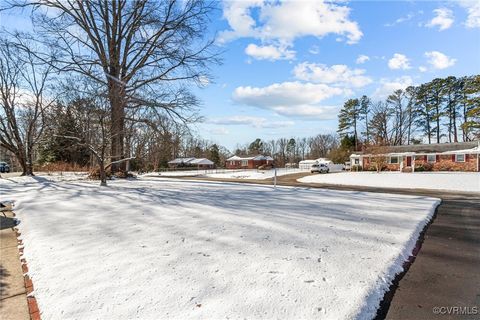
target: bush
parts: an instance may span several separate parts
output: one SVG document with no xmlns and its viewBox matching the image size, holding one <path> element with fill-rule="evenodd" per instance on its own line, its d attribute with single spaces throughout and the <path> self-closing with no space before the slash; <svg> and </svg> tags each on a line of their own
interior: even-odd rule
<svg viewBox="0 0 480 320">
<path fill-rule="evenodd" d="M 421 172 L 426 171 L 432 171 L 433 167 L 434 166 L 430 163 L 423 163 L 421 164 L 415 165 L 415 171 Z"/>
<path fill-rule="evenodd" d="M 114 172 L 114 177 L 117 178 L 125 179 L 126 178 L 131 178 L 135 177 L 132 173 L 125 171 L 119 171 L 115 173 Z"/>
<path fill-rule="evenodd" d="M 267 165 L 265 164 L 260 166 L 256 169 L 261 170 L 269 170 L 273 169 L 273 165 L 269 164 Z"/>
<path fill-rule="evenodd" d="M 360 165 L 354 165 L 351 167 L 351 171 L 357 172 L 362 171 L 363 171 L 363 167 Z"/>
<path fill-rule="evenodd" d="M 469 170 L 469 164 L 464 162 L 460 163 L 451 161 L 452 160 L 443 160 L 445 161 L 436 162 L 433 166 L 433 171 L 462 171 Z M 474 171 L 474 166 L 472 163 L 471 167 L 472 167 L 470 171 Z"/>
<path fill-rule="evenodd" d="M 97 167 L 89 172 L 88 178 L 92 180 L 100 180 L 100 168 Z M 106 178 L 111 180 L 112 174 L 110 170 L 106 170 Z"/>
<path fill-rule="evenodd" d="M 75 163 L 64 162 L 58 161 L 60 162 L 53 162 L 45 163 L 41 165 L 38 165 L 34 166 L 34 171 L 56 172 L 87 172 L 91 169 L 87 166 L 82 166 Z"/>
</svg>

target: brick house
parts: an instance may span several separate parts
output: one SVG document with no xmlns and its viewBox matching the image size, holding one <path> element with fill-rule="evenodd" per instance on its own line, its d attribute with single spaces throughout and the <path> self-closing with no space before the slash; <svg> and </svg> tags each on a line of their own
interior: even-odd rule
<svg viewBox="0 0 480 320">
<path fill-rule="evenodd" d="M 350 161 L 352 168 L 361 167 L 364 171 L 373 170 L 372 158 L 381 156 L 385 157 L 386 163 L 383 170 L 408 172 L 421 171 L 469 171 L 471 172 L 480 171 L 480 141 L 471 141 L 471 142 L 427 144 L 392 146 L 385 147 L 385 154 L 376 154 L 358 153 L 350 155 Z"/>
<path fill-rule="evenodd" d="M 169 169 L 170 168 L 187 168 L 206 169 L 210 169 L 215 168 L 215 163 L 210 160 L 206 158 L 195 158 L 191 157 L 193 158 L 177 158 L 168 162 Z"/>
<path fill-rule="evenodd" d="M 267 165 L 273 166 L 274 159 L 270 156 L 256 155 L 258 156 L 245 157 L 233 156 L 227 159 L 225 165 L 226 169 L 256 169 L 263 165 Z"/>
</svg>

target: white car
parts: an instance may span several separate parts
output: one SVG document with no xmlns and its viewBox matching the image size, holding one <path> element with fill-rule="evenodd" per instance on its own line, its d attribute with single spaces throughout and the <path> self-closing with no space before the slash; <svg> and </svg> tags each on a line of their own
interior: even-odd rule
<svg viewBox="0 0 480 320">
<path fill-rule="evenodd" d="M 329 168 L 326 164 L 320 163 L 322 164 L 313 164 L 311 167 L 311 173 L 317 173 L 315 172 L 322 173 L 327 173 L 329 172 Z"/>
</svg>

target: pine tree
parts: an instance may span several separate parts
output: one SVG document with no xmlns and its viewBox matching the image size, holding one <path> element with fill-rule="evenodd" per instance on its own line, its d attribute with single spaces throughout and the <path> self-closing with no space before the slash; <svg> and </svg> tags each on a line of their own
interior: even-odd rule
<svg viewBox="0 0 480 320">
<path fill-rule="evenodd" d="M 358 148 L 358 137 L 357 130 L 361 112 L 360 111 L 360 103 L 358 99 L 348 99 L 345 103 L 338 116 L 339 124 L 337 130 L 342 137 L 352 132 L 355 140 L 355 150 L 359 149 Z"/>
<path fill-rule="evenodd" d="M 360 119 L 364 121 L 365 127 L 365 141 L 367 145 L 370 141 L 370 138 L 368 120 L 369 122 L 368 116 L 370 111 L 371 101 L 366 95 L 363 95 L 360 100 Z"/>
<path fill-rule="evenodd" d="M 402 145 L 404 140 L 404 128 L 407 117 L 407 115 L 404 109 L 403 101 L 404 99 L 404 91 L 400 89 L 397 90 L 387 98 L 387 104 L 390 110 L 390 114 L 394 115 L 393 132 L 393 138 L 391 142 L 394 145 Z"/>
<path fill-rule="evenodd" d="M 221 165 L 220 159 L 220 155 L 219 148 L 217 144 L 212 144 L 209 150 L 209 156 L 211 161 L 214 162 L 217 167 Z"/>
<path fill-rule="evenodd" d="M 413 86 L 410 86 L 405 89 L 405 95 L 408 102 L 407 101 L 407 106 L 406 110 L 407 114 L 407 124 L 406 122 L 407 129 L 406 127 L 407 133 L 407 144 L 411 144 L 410 143 L 412 139 L 412 134 L 414 130 L 413 126 L 415 122 L 417 117 L 417 113 L 415 111 L 415 103 L 416 93 L 417 89 Z"/>
<path fill-rule="evenodd" d="M 431 96 L 428 84 L 422 84 L 417 88 L 416 101 L 415 100 L 416 111 L 419 116 L 416 121 L 416 124 L 420 127 L 427 138 L 430 145 L 431 139 L 435 130 L 433 121 L 434 117 L 434 111 L 431 102 Z"/>
<path fill-rule="evenodd" d="M 254 155 L 263 153 L 263 141 L 259 138 L 256 139 L 256 140 L 251 143 L 250 144 L 248 148 L 250 154 Z"/>
<path fill-rule="evenodd" d="M 480 138 L 480 74 L 475 76 L 467 77 L 464 79 L 464 83 L 462 93 L 462 103 L 463 107 L 464 119 L 462 126 L 465 141 L 471 140 L 471 135 L 475 136 L 476 138 Z"/>
<path fill-rule="evenodd" d="M 437 78 L 427 84 L 428 90 L 430 91 L 429 98 L 431 107 L 433 111 L 433 115 L 432 120 L 435 121 L 436 125 L 434 129 L 436 137 L 436 143 L 440 143 L 441 136 L 440 132 L 441 128 L 440 124 L 442 116 L 443 116 L 442 107 L 444 100 L 444 95 L 443 97 L 444 90 L 444 86 L 445 80 Z"/>
<path fill-rule="evenodd" d="M 457 122 L 459 102 L 461 98 L 461 83 L 455 77 L 451 76 L 445 79 L 444 87 L 445 103 L 446 103 L 444 112 L 448 119 L 448 130 L 449 142 L 452 142 L 452 136 L 453 138 L 453 142 L 458 142 Z"/>
</svg>

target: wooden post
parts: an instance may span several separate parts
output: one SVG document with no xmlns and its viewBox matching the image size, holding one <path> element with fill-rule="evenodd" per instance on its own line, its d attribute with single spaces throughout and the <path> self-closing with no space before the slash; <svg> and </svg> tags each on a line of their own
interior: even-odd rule
<svg viewBox="0 0 480 320">
<path fill-rule="evenodd" d="M 274 174 L 274 188 L 276 188 L 277 176 L 277 171 L 275 167 L 274 171 L 275 169 Z"/>
</svg>

